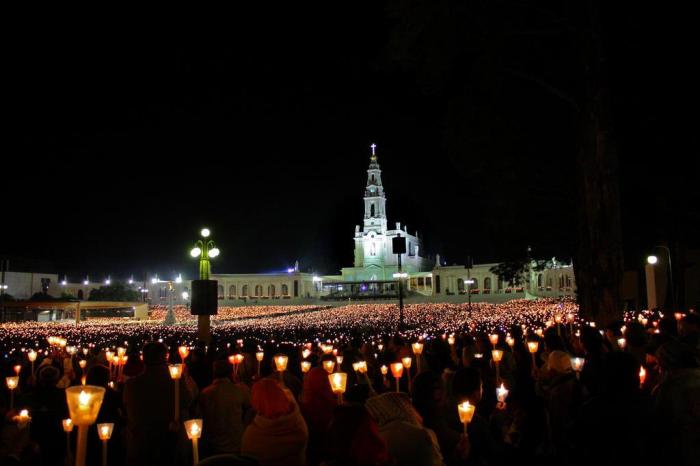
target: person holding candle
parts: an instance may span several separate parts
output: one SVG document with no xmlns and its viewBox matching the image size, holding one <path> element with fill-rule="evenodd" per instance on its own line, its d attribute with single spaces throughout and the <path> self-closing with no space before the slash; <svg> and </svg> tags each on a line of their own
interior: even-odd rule
<svg viewBox="0 0 700 466">
<path fill-rule="evenodd" d="M 586 402 L 570 421 L 568 441 L 572 449 L 568 454 L 575 464 L 599 464 L 603 457 L 606 464 L 656 465 L 669 464 L 683 464 L 670 461 L 670 459 L 654 458 L 655 455 L 665 456 L 667 452 L 660 453 L 661 445 L 658 444 L 657 435 L 650 431 L 649 401 L 639 388 L 638 370 L 639 366 L 635 357 L 629 353 L 611 352 L 603 359 L 600 371 L 600 392 Z"/>
<path fill-rule="evenodd" d="M 484 391 L 482 377 L 478 369 L 471 367 L 457 370 L 452 378 L 448 393 L 447 401 L 443 409 L 443 414 L 453 432 L 461 437 L 451 453 L 451 458 L 467 459 L 469 464 L 501 464 L 503 457 L 502 439 L 493 436 L 492 432 L 502 430 L 499 428 L 495 428 L 488 416 L 483 414 L 485 405 L 482 401 Z M 474 414 L 467 427 L 468 436 L 462 436 L 464 427 L 458 415 L 457 406 L 469 401 L 471 406 L 476 407 Z"/>
<path fill-rule="evenodd" d="M 230 377 L 230 367 L 225 360 L 216 360 L 213 365 L 213 371 L 214 379 L 211 385 L 203 389 L 199 398 L 199 405 L 205 427 L 202 436 L 202 458 L 209 455 L 239 453 L 244 429 L 244 421 L 245 415 L 250 406 L 250 391 L 248 387 L 242 384 L 234 384 Z"/>
<path fill-rule="evenodd" d="M 306 375 L 301 396 L 300 407 L 307 424 L 309 432 L 309 441 L 307 455 L 311 464 L 316 464 L 323 458 L 326 447 L 325 439 L 333 417 L 333 412 L 337 405 L 337 396 L 332 392 L 327 372 L 322 367 L 314 367 Z"/>
<path fill-rule="evenodd" d="M 653 394 L 652 420 L 659 450 L 656 454 L 668 464 L 688 465 L 695 464 L 700 456 L 700 418 L 697 414 L 697 409 L 700 398 L 700 364 L 697 348 L 691 347 L 679 340 L 670 340 L 659 347 L 656 352 L 660 373 L 660 381 Z M 639 365 L 635 371 L 638 375 Z"/>
<path fill-rule="evenodd" d="M 171 464 L 173 460 L 175 439 L 173 423 L 174 417 L 174 382 L 170 376 L 166 362 L 167 347 L 163 343 L 149 342 L 143 346 L 144 373 L 125 382 L 123 397 L 127 420 L 127 464 L 134 465 Z M 190 404 L 190 394 L 185 384 L 180 383 L 180 396 L 181 412 L 186 412 Z"/>
<path fill-rule="evenodd" d="M 300 410 L 290 391 L 283 388 L 277 380 L 266 378 L 255 383 L 252 390 L 251 403 L 257 414 L 251 423 L 244 432 L 242 441 L 241 454 L 257 460 L 260 466 L 284 465 L 295 466 L 302 466 L 306 464 L 305 452 L 308 440 L 308 429 Z"/>
<path fill-rule="evenodd" d="M 377 424 L 364 407 L 357 405 L 346 405 L 335 408 L 332 422 L 327 436 L 328 452 L 320 466 L 381 466 L 391 464 L 389 453 L 386 443 L 379 433 Z M 313 465 L 318 464 L 310 458 L 308 464 Z"/>
<path fill-rule="evenodd" d="M 65 454 L 65 443 L 61 420 L 68 417 L 65 392 L 56 386 L 60 376 L 59 369 L 51 364 L 47 360 L 46 364 L 42 364 L 37 371 L 36 385 L 31 393 L 27 393 L 27 407 L 31 413 L 32 418 L 31 429 L 32 435 L 43 455 L 48 458 L 63 458 Z"/>
<path fill-rule="evenodd" d="M 109 459 L 107 464 L 122 464 L 124 459 L 123 448 L 120 432 L 123 428 L 123 421 L 121 413 L 123 409 L 120 394 L 109 387 L 109 367 L 102 365 L 94 365 L 87 371 L 86 382 L 87 385 L 96 386 L 105 388 L 105 392 L 96 423 L 109 423 L 114 424 L 114 434 L 110 442 L 110 447 L 108 450 Z M 88 432 L 88 443 L 86 459 L 87 464 L 100 464 L 101 460 L 101 442 L 98 434 L 97 429 L 91 428 Z"/>
</svg>

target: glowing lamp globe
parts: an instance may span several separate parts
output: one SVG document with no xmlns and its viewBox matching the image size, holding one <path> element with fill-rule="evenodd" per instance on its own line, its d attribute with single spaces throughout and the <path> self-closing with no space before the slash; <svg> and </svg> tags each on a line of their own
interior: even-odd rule
<svg viewBox="0 0 700 466">
<path fill-rule="evenodd" d="M 183 360 L 187 358 L 189 354 L 189 348 L 186 346 L 181 346 L 178 348 L 178 352 L 180 356 Z"/>
<path fill-rule="evenodd" d="M 86 426 L 95 423 L 105 394 L 105 388 L 96 386 L 84 385 L 86 386 L 76 386 L 68 387 L 65 391 L 70 417 L 75 425 L 82 426 Z"/>
<path fill-rule="evenodd" d="M 498 342 L 499 338 L 499 335 L 497 334 L 490 334 L 489 336 L 489 340 L 491 344 L 495 346 Z"/>
<path fill-rule="evenodd" d="M 346 389 L 347 378 L 347 374 L 342 372 L 336 372 L 338 373 L 333 373 L 328 376 L 331 387 L 334 394 L 341 394 L 345 393 Z"/>
<path fill-rule="evenodd" d="M 209 237 L 210 235 L 210 230 L 207 228 L 203 228 L 200 232 L 201 236 L 205 238 Z"/>
<path fill-rule="evenodd" d="M 197 247 L 195 247 L 190 251 L 190 255 L 195 258 L 201 255 L 201 249 Z"/>
<path fill-rule="evenodd" d="M 336 358 L 337 364 L 340 365 L 341 365 L 344 359 L 345 358 L 341 355 L 337 355 Z"/>
<path fill-rule="evenodd" d="M 306 349 L 302 350 L 302 356 L 304 359 L 308 358 L 308 357 L 311 353 L 311 351 L 310 350 L 305 348 Z"/>
<path fill-rule="evenodd" d="M 380 368 L 380 370 L 381 374 L 385 376 L 386 375 L 388 374 L 388 367 L 386 365 L 382 365 Z"/>
<path fill-rule="evenodd" d="M 585 358 L 576 357 L 571 359 L 571 366 L 573 371 L 577 372 L 581 372 L 585 363 Z"/>
<path fill-rule="evenodd" d="M 307 361 L 302 361 L 301 364 L 301 369 L 302 373 L 308 373 L 311 368 L 311 362 Z"/>
<path fill-rule="evenodd" d="M 654 265 L 658 263 L 658 257 L 654 255 L 649 255 L 647 258 L 647 263 L 651 265 Z"/>
<path fill-rule="evenodd" d="M 36 361 L 37 357 L 37 352 L 33 350 L 30 350 L 28 353 L 28 358 L 30 362 L 32 362 Z"/>
<path fill-rule="evenodd" d="M 220 255 L 220 250 L 217 248 L 215 247 L 210 250 L 209 249 L 208 255 L 210 258 L 214 258 Z"/>
<path fill-rule="evenodd" d="M 98 435 L 101 440 L 109 440 L 113 432 L 114 427 L 114 423 L 102 423 L 97 425 Z"/>
<path fill-rule="evenodd" d="M 188 439 L 198 439 L 202 436 L 203 423 L 203 419 L 192 419 L 184 422 L 186 432 Z"/>
<path fill-rule="evenodd" d="M 264 352 L 256 352 L 256 359 L 259 363 L 260 362 L 263 360 L 264 356 Z"/>
<path fill-rule="evenodd" d="M 412 364 L 412 361 L 411 357 L 405 357 L 401 359 L 401 362 L 404 368 L 409 369 L 410 369 Z"/>
</svg>

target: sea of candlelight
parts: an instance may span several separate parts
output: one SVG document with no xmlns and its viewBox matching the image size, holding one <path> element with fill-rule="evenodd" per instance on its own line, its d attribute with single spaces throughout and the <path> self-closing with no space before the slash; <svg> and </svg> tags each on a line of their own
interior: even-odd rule
<svg viewBox="0 0 700 466">
<path fill-rule="evenodd" d="M 383 304 L 353 304 L 336 307 L 296 306 L 266 306 L 222 307 L 212 323 L 212 334 L 220 341 L 242 339 L 259 344 L 274 342 L 285 344 L 296 344 L 311 338 L 320 341 L 339 341 L 358 335 L 371 339 L 394 332 L 398 323 L 398 305 Z M 25 353 L 32 349 L 42 350 L 49 347 L 49 337 L 54 341 L 59 337 L 80 348 L 101 348 L 123 346 L 131 342 L 142 342 L 150 340 L 161 340 L 171 345 L 194 345 L 197 331 L 194 318 L 184 307 L 176 306 L 177 324 L 170 326 L 161 324 L 165 314 L 164 306 L 154 306 L 149 321 L 138 321 L 121 318 L 90 319 L 77 325 L 73 322 L 54 322 L 46 323 L 28 322 L 0 324 L 0 351 L 10 357 L 17 356 L 16 352 Z M 467 304 L 411 304 L 404 307 L 404 335 L 410 338 L 432 338 L 460 332 L 506 332 L 514 325 L 523 325 L 532 331 L 553 324 L 555 317 L 560 316 L 565 326 L 572 317 L 577 322 L 578 305 L 570 300 L 541 299 L 537 300 L 514 300 L 499 304 L 472 303 L 471 310 Z"/>
</svg>

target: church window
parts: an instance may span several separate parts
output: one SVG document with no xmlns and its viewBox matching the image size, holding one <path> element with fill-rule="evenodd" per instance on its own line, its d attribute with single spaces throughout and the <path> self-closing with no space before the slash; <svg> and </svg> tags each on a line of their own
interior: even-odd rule
<svg viewBox="0 0 700 466">
<path fill-rule="evenodd" d="M 283 284 L 281 287 L 281 294 L 284 296 L 288 296 L 289 294 L 288 286 L 287 284 Z"/>
<path fill-rule="evenodd" d="M 537 277 L 537 287 L 540 287 L 540 289 L 543 285 L 543 276 L 540 272 Z"/>
<path fill-rule="evenodd" d="M 248 285 L 243 285 L 241 291 L 241 296 L 246 297 L 248 296 Z"/>
<path fill-rule="evenodd" d="M 370 210 L 370 216 L 373 217 L 375 216 L 375 206 L 372 202 Z"/>
<path fill-rule="evenodd" d="M 372 173 L 371 178 L 372 183 L 376 182 L 375 181 L 375 175 L 373 174 Z"/>
<path fill-rule="evenodd" d="M 262 296 L 263 292 L 263 289 L 261 285 L 256 285 L 255 290 L 255 297 L 259 297 Z"/>
<path fill-rule="evenodd" d="M 160 287 L 159 292 L 159 297 L 161 300 L 166 299 L 167 295 L 167 291 L 166 287 Z"/>
<path fill-rule="evenodd" d="M 268 294 L 270 297 L 274 297 L 275 295 L 275 286 L 271 284 L 271 285 L 268 286 Z"/>
<path fill-rule="evenodd" d="M 374 242 L 371 242 L 370 245 L 370 255 L 372 256 L 376 256 L 376 246 Z"/>
<path fill-rule="evenodd" d="M 488 277 L 484 279 L 484 289 L 489 290 L 491 289 L 491 278 Z"/>
<path fill-rule="evenodd" d="M 222 300 L 223 298 L 224 300 L 224 288 L 221 284 L 217 287 L 217 291 L 218 299 Z"/>
<path fill-rule="evenodd" d="M 229 288 L 229 298 L 231 299 L 235 298 L 236 294 L 236 287 L 235 285 L 231 285 Z"/>
<path fill-rule="evenodd" d="M 479 285 L 478 284 L 478 279 L 474 278 L 472 278 L 473 282 L 470 286 L 470 289 L 478 289 Z"/>
<path fill-rule="evenodd" d="M 465 289 L 464 284 L 464 280 L 461 278 L 460 277 L 457 281 L 457 288 L 459 292 L 463 292 Z"/>
<path fill-rule="evenodd" d="M 566 275 L 565 276 L 565 284 L 567 288 L 571 288 L 572 286 L 572 282 L 571 278 L 568 274 Z"/>
</svg>

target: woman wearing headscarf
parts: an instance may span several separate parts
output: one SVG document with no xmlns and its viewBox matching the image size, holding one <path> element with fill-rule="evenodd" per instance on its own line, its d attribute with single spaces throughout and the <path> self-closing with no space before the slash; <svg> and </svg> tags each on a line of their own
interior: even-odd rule
<svg viewBox="0 0 700 466">
<path fill-rule="evenodd" d="M 315 367 L 306 374 L 301 397 L 301 410 L 308 427 L 309 435 L 309 441 L 307 455 L 310 465 L 316 465 L 324 456 L 326 444 L 326 437 L 333 417 L 333 413 L 337 403 L 337 397 L 332 392 L 327 373 L 323 368 Z"/>
<path fill-rule="evenodd" d="M 367 410 L 377 423 L 381 437 L 386 441 L 390 454 L 396 464 L 405 465 L 443 465 L 443 460 L 437 440 L 433 431 L 424 427 L 422 419 L 411 403 L 406 394 L 390 392 L 368 399 L 366 403 Z"/>
<path fill-rule="evenodd" d="M 245 430 L 242 441 L 241 454 L 256 459 L 260 466 L 274 466 L 278 465 L 301 466 L 306 465 L 305 453 L 308 440 L 308 430 L 299 408 L 289 390 L 284 390 L 276 380 L 267 378 L 259 381 L 253 385 L 251 400 L 251 404 L 257 413 L 251 424 Z"/>
</svg>

